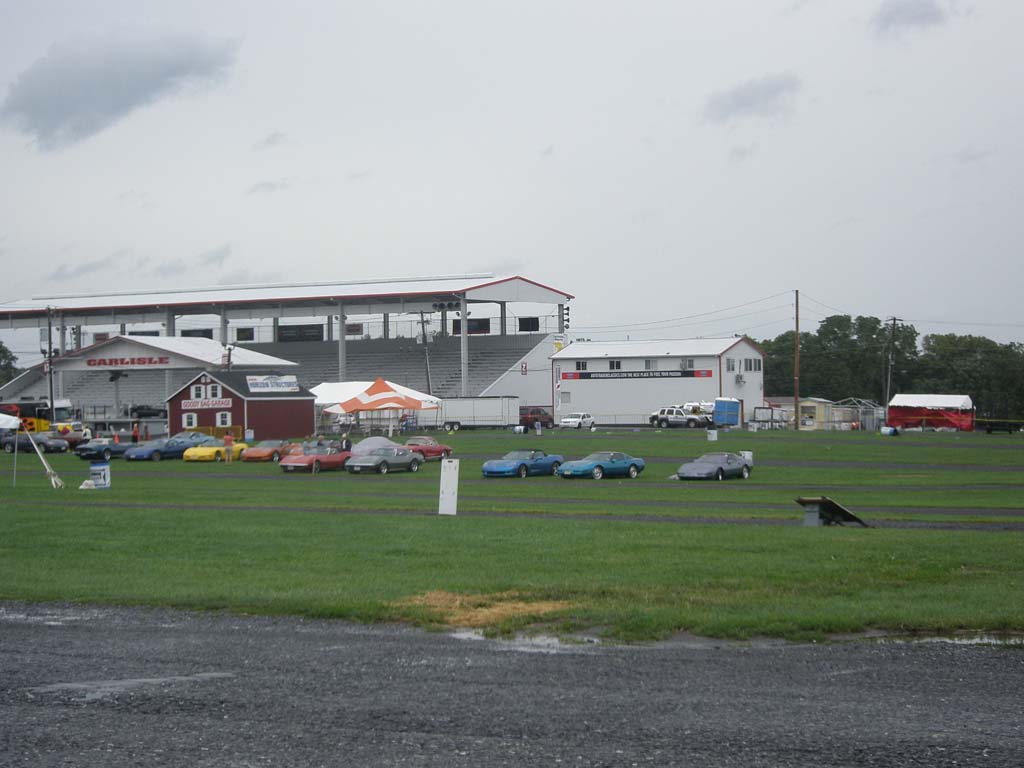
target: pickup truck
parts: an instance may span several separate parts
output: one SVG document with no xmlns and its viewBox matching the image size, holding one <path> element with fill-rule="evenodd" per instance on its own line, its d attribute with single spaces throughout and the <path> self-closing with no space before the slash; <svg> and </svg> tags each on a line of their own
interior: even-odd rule
<svg viewBox="0 0 1024 768">
<path fill-rule="evenodd" d="M 669 427 L 706 428 L 712 426 L 713 420 L 712 414 L 705 404 L 699 403 L 687 403 L 680 405 L 662 407 L 650 415 L 649 422 L 652 427 L 669 428 Z"/>
</svg>

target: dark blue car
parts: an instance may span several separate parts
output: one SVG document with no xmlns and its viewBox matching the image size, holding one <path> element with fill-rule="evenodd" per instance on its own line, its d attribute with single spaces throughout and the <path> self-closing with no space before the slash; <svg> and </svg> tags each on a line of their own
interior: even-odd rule
<svg viewBox="0 0 1024 768">
<path fill-rule="evenodd" d="M 517 477 L 524 478 L 531 475 L 551 475 L 556 474 L 563 461 L 562 455 L 550 455 L 541 450 L 531 450 L 525 449 L 511 451 L 501 458 L 484 462 L 482 472 L 484 477 Z"/>
<path fill-rule="evenodd" d="M 160 461 L 164 459 L 181 459 L 185 450 L 193 446 L 216 442 L 215 438 L 203 435 L 200 439 L 186 439 L 178 437 L 150 441 L 141 444 L 133 445 L 124 452 L 124 460 L 129 461 Z"/>
<path fill-rule="evenodd" d="M 94 461 L 108 460 L 121 457 L 133 444 L 116 442 L 109 438 L 95 438 L 79 445 L 75 449 L 75 454 L 83 460 Z"/>
</svg>

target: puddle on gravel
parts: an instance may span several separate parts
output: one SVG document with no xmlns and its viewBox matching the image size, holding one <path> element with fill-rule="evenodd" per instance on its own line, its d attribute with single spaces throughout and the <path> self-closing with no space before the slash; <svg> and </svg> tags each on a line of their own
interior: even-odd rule
<svg viewBox="0 0 1024 768">
<path fill-rule="evenodd" d="M 589 646 L 600 644 L 598 638 L 583 637 L 566 640 L 551 635 L 526 635 L 518 634 L 510 638 L 487 638 L 481 630 L 469 629 L 464 629 L 449 633 L 454 639 L 468 641 L 489 641 L 495 643 L 497 647 L 504 650 L 528 653 L 549 653 L 549 654 L 578 651 Z"/>
<path fill-rule="evenodd" d="M 83 701 L 91 701 L 122 693 L 135 688 L 146 686 L 201 682 L 234 677 L 233 673 L 208 672 L 190 675 L 153 678 L 144 678 L 57 683 L 26 689 L 33 694 L 59 693 L 81 694 Z"/>
<path fill-rule="evenodd" d="M 990 645 L 995 646 L 1024 647 L 1024 635 L 1009 633 L 985 633 L 969 634 L 965 633 L 942 636 L 893 635 L 874 639 L 875 642 L 891 644 L 946 644 L 970 646 Z"/>
</svg>

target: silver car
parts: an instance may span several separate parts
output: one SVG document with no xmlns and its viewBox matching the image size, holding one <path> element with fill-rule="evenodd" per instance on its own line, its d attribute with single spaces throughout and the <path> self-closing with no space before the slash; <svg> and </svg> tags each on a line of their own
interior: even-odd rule
<svg viewBox="0 0 1024 768">
<path fill-rule="evenodd" d="M 411 472 L 417 472 L 423 460 L 421 455 L 403 447 L 381 447 L 361 456 L 354 456 L 348 460 L 345 468 L 351 473 L 372 473 L 384 474 L 394 470 L 407 470 Z"/>
</svg>

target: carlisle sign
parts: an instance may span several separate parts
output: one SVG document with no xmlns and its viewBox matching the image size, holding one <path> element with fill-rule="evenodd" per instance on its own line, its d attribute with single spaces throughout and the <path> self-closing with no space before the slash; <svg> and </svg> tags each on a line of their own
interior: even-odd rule
<svg viewBox="0 0 1024 768">
<path fill-rule="evenodd" d="M 86 358 L 85 363 L 87 367 L 115 367 L 120 368 L 132 366 L 165 366 L 170 364 L 170 356 L 151 356 L 143 357 L 139 357 Z"/>
</svg>

